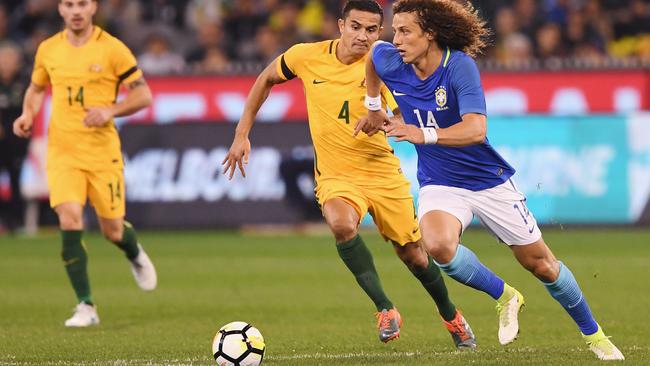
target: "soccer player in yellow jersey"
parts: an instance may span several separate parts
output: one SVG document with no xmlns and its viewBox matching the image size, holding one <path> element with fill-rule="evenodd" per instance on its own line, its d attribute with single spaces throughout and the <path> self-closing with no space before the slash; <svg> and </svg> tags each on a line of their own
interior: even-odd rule
<svg viewBox="0 0 650 366">
<path fill-rule="evenodd" d="M 260 74 L 250 92 L 231 147 L 224 161 L 224 172 L 232 177 L 238 167 L 244 177 L 245 168 L 251 149 L 248 135 L 253 125 L 256 114 L 274 85 L 298 77 L 303 81 L 307 101 L 310 129 L 315 151 L 316 195 L 326 221 L 335 237 L 338 253 L 357 281 L 376 306 L 380 341 L 387 342 L 400 336 L 401 317 L 383 290 L 370 253 L 357 231 L 362 216 L 369 212 L 383 237 L 392 243 L 397 254 L 432 297 L 444 322 L 458 348 L 474 348 L 476 343 L 470 327 L 451 301 L 438 268 L 420 244 L 420 234 L 409 183 L 400 170 L 400 164 L 383 134 L 353 137 L 355 122 L 365 116 L 365 59 L 371 45 L 380 37 L 383 9 L 373 0 L 350 0 L 345 4 L 339 21 L 340 39 L 321 42 L 295 45 L 274 61 Z M 388 90 L 384 88 L 382 95 L 393 111 L 396 105 Z"/>
<path fill-rule="evenodd" d="M 82 238 L 83 225 L 82 212 L 88 198 L 95 209 L 103 235 L 125 252 L 138 285 L 145 291 L 154 290 L 157 282 L 155 269 L 149 258 L 137 241 L 136 234 L 132 226 L 124 221 L 125 205 L 123 165 L 119 138 L 113 118 L 129 115 L 149 105 L 152 99 L 150 91 L 132 53 L 123 43 L 93 24 L 92 19 L 97 9 L 96 0 L 60 0 L 58 10 L 65 23 L 65 29 L 41 43 L 36 54 L 31 83 L 25 95 L 22 114 L 14 123 L 14 134 L 23 137 L 30 136 L 34 119 L 42 105 L 47 84 L 52 87 L 52 113 L 48 130 L 48 146 L 46 168 L 51 205 L 57 213 L 62 234 L 62 258 L 68 275 L 79 301 L 73 316 L 64 323 L 70 327 L 83 327 L 100 323 L 92 300 L 87 272 L 87 257 Z M 124 84 L 128 91 L 123 101 L 116 102 L 118 90 Z"/>
</svg>

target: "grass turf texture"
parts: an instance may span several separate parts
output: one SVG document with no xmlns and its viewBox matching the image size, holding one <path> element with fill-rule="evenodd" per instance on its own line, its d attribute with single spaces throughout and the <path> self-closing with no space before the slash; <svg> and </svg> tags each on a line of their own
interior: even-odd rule
<svg viewBox="0 0 650 366">
<path fill-rule="evenodd" d="M 267 343 L 264 365 L 433 365 L 462 364 L 491 365 L 581 365 L 600 364 L 583 342 L 576 326 L 536 279 L 519 266 L 508 250 L 479 229 L 472 228 L 463 240 L 485 263 L 525 295 L 527 306 L 520 317 L 521 337 L 507 348 L 497 344 L 497 320 L 493 302 L 488 296 L 445 279 L 453 299 L 463 311 L 478 338 L 479 352 L 455 353 L 450 337 L 435 313 L 433 302 L 392 252 L 391 247 L 374 234 L 365 234 L 387 292 L 405 319 L 400 340 L 385 344 L 378 342 L 371 302 L 364 296 L 336 254 L 330 236 L 263 236 L 216 232 L 142 232 L 139 237 L 158 268 L 159 288 L 151 294 L 138 290 L 122 253 L 95 234 L 86 235 L 92 289 L 102 324 L 88 329 L 65 329 L 63 324 L 76 302 L 61 263 L 58 233 L 45 234 L 33 239 L 0 237 L 0 365 L 214 365 L 210 347 L 213 335 L 223 324 L 236 320 L 248 321 L 260 329 Z M 645 325 L 649 324 L 648 260 L 650 256 L 650 231 L 617 229 L 545 230 L 545 237 L 558 257 L 570 266 L 587 297 L 597 319 L 626 356 L 628 365 L 650 364 L 650 348 L 646 341 Z"/>
</svg>

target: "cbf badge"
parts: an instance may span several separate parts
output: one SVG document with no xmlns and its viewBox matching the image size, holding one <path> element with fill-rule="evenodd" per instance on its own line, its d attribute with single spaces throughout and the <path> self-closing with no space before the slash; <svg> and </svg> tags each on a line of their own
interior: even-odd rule
<svg viewBox="0 0 650 366">
<path fill-rule="evenodd" d="M 437 105 L 441 108 L 445 106 L 447 102 L 447 94 L 445 86 L 440 86 L 436 88 L 435 93 L 436 101 Z"/>
</svg>

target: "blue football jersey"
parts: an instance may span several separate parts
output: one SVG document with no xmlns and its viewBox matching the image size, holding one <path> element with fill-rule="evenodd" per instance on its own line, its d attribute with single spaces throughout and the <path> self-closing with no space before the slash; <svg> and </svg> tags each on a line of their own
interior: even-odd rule
<svg viewBox="0 0 650 366">
<path fill-rule="evenodd" d="M 434 73 L 423 81 L 417 76 L 412 65 L 404 63 L 397 49 L 391 43 L 383 42 L 375 46 L 372 56 L 376 72 L 393 94 L 406 123 L 422 127 L 446 128 L 462 121 L 461 116 L 468 113 L 476 113 L 486 115 L 485 99 L 478 70 L 474 61 L 471 57 L 460 51 L 444 49 L 442 63 Z M 516 172 L 494 149 L 486 138 L 483 143 L 465 147 L 452 147 L 437 145 L 415 145 L 418 155 L 418 180 L 421 187 L 428 185 L 440 185 L 463 188 L 475 191 L 491 188 L 503 183 Z"/>
</svg>

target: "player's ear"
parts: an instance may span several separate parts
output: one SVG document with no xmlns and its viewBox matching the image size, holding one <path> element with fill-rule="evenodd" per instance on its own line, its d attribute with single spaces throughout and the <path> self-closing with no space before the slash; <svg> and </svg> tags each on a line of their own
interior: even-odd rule
<svg viewBox="0 0 650 366">
<path fill-rule="evenodd" d="M 340 33 L 343 34 L 345 25 L 345 20 L 339 18 L 338 21 L 338 25 Z"/>
<path fill-rule="evenodd" d="M 91 4 L 92 14 L 94 16 L 96 14 L 98 6 L 98 4 L 97 0 L 91 0 Z"/>
</svg>

